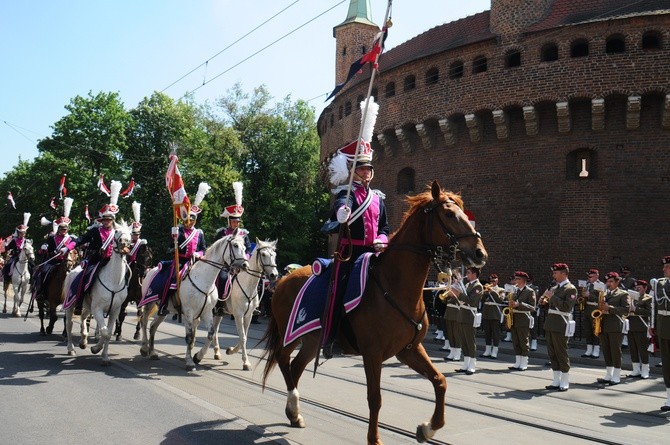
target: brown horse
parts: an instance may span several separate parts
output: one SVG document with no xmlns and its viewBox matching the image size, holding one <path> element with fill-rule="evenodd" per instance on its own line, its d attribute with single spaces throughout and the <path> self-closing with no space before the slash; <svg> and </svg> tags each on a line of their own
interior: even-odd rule
<svg viewBox="0 0 670 445">
<path fill-rule="evenodd" d="M 68 253 L 66 258 L 54 269 L 44 286 L 43 291 L 43 297 L 37 299 L 40 321 L 41 325 L 40 334 L 45 335 L 50 335 L 53 331 L 55 323 L 58 320 L 57 307 L 64 302 L 63 289 L 63 283 L 68 272 L 73 268 L 77 261 L 78 257 L 78 253 L 75 249 Z M 48 311 L 49 317 L 49 323 L 45 330 L 44 321 Z M 62 335 L 66 337 L 65 326 Z"/>
<path fill-rule="evenodd" d="M 153 258 L 153 251 L 145 244 L 138 249 L 137 254 L 134 261 L 129 265 L 131 274 L 128 284 L 128 294 L 126 299 L 122 305 L 119 317 L 117 321 L 114 334 L 119 342 L 122 338 L 122 327 L 127 314 L 126 309 L 130 302 L 137 304 L 141 299 L 141 293 L 142 283 L 148 269 L 151 267 Z M 136 324 L 136 328 L 133 339 L 138 341 L 140 334 L 141 319 L 142 313 L 142 308 L 138 308 L 137 314 L 138 320 Z"/>
<path fill-rule="evenodd" d="M 488 257 L 479 234 L 473 228 L 463 211 L 463 204 L 459 196 L 441 189 L 435 180 L 429 190 L 407 199 L 410 205 L 399 230 L 391 236 L 387 249 L 375 260 L 361 304 L 346 317 L 355 337 L 356 347 L 352 347 L 343 334 L 339 336 L 339 342 L 346 353 L 362 354 L 367 382 L 367 395 L 369 410 L 368 444 L 382 445 L 378 430 L 378 417 L 381 404 L 380 382 L 382 362 L 393 356 L 429 380 L 434 386 L 436 404 L 431 420 L 417 426 L 416 439 L 420 442 L 430 439 L 444 423 L 446 380 L 432 363 L 421 343 L 429 327 L 422 292 L 431 263 L 447 268 L 458 256 L 466 266 L 483 267 Z M 311 266 L 306 266 L 285 277 L 277 284 L 272 303 L 272 316 L 264 338 L 266 342 L 263 357 L 268 356 L 263 376 L 263 386 L 274 366 L 278 365 L 283 375 L 288 393 L 285 412 L 292 426 L 305 427 L 299 404 L 298 382 L 307 364 L 313 360 L 319 351 L 320 332 L 316 330 L 283 347 L 283 340 L 293 303 L 299 291 L 311 273 Z M 291 353 L 301 344 L 295 359 L 291 360 Z"/>
</svg>

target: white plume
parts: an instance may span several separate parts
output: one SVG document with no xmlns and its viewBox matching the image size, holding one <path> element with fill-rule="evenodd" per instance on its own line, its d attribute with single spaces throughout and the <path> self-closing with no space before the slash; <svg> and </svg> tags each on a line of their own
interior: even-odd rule
<svg viewBox="0 0 670 445">
<path fill-rule="evenodd" d="M 141 203 L 137 202 L 138 201 L 133 201 L 132 206 L 131 205 L 135 223 L 136 222 L 140 222 L 140 217 Z"/>
<path fill-rule="evenodd" d="M 361 112 L 362 110 L 361 119 L 362 130 L 361 135 L 362 139 L 367 142 L 371 142 L 376 122 L 379 109 L 379 105 L 375 102 L 373 97 L 370 97 L 370 99 L 364 121 L 363 120 L 363 111 L 365 111 L 365 107 L 366 101 L 362 101 L 360 104 Z"/>
<path fill-rule="evenodd" d="M 31 216 L 31 213 L 27 213 L 27 212 L 23 214 L 23 223 L 26 227 L 28 224 L 28 222 Z"/>
<path fill-rule="evenodd" d="M 243 183 L 241 182 L 233 182 L 233 186 L 234 192 L 235 202 L 237 206 L 241 206 L 242 204 L 243 192 Z"/>
<path fill-rule="evenodd" d="M 49 220 L 43 216 L 42 215 L 40 222 L 41 226 L 49 226 L 47 225 L 52 224 L 52 221 Z"/>
<path fill-rule="evenodd" d="M 115 205 L 117 205 L 118 200 L 120 191 L 121 191 L 122 185 L 120 181 L 112 180 L 110 186 L 110 204 Z"/>
<path fill-rule="evenodd" d="M 335 185 L 339 185 L 347 181 L 349 177 L 349 171 L 347 163 L 347 157 L 342 154 L 337 154 L 331 161 L 328 168 L 329 170 L 329 177 L 331 184 Z"/>
<path fill-rule="evenodd" d="M 57 232 L 58 228 L 58 226 L 55 221 L 52 224 L 52 232 Z"/>
<path fill-rule="evenodd" d="M 73 198 L 72 198 L 66 197 L 68 198 L 64 198 L 63 205 L 63 216 L 67 218 L 69 217 L 71 210 L 73 202 Z"/>
<path fill-rule="evenodd" d="M 204 182 L 201 182 L 199 185 L 193 204 L 193 205 L 200 206 L 200 205 L 207 193 L 211 190 L 211 186 Z"/>
</svg>

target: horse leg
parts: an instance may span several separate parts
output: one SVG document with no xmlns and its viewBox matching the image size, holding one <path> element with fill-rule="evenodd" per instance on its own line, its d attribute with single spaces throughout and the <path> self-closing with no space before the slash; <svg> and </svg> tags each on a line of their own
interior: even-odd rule
<svg viewBox="0 0 670 445">
<path fill-rule="evenodd" d="M 226 349 L 226 354 L 231 355 L 236 354 L 241 348 L 242 341 L 245 336 L 245 326 L 247 325 L 244 320 L 245 316 L 243 312 L 236 312 L 234 318 L 234 320 L 238 337 L 237 343 L 233 346 Z"/>
<path fill-rule="evenodd" d="M 409 349 L 405 349 L 396 356 L 400 361 L 408 366 L 419 374 L 429 379 L 434 388 L 435 398 L 435 408 L 431 419 L 418 425 L 416 433 L 416 440 L 420 443 L 425 442 L 433 437 L 436 431 L 444 426 L 445 422 L 444 416 L 445 402 L 445 394 L 447 386 L 446 380 L 443 374 L 436 369 L 427 354 L 423 346 L 420 342 L 415 348 Z"/>
<path fill-rule="evenodd" d="M 367 384 L 367 395 L 369 410 L 368 432 L 367 437 L 368 441 L 368 445 L 381 445 L 383 444 L 379 435 L 378 427 L 379 413 L 381 406 L 381 394 L 380 387 L 382 358 L 376 354 L 372 354 L 368 353 L 363 355 L 364 366 Z"/>
<path fill-rule="evenodd" d="M 138 308 L 137 310 L 138 320 L 136 324 L 135 332 L 133 338 L 134 340 L 138 340 L 140 337 L 141 320 L 144 309 L 142 308 Z"/>
<path fill-rule="evenodd" d="M 89 309 L 88 311 L 84 305 L 80 317 L 80 330 L 81 336 L 79 346 L 82 349 L 86 349 L 88 345 L 89 325 L 89 320 L 87 319 L 89 315 Z"/>
<path fill-rule="evenodd" d="M 127 306 L 129 302 L 127 298 L 121 306 L 117 321 L 115 323 L 115 329 L 114 334 L 116 337 L 116 341 L 122 341 L 122 326 L 127 315 L 126 310 Z"/>
<path fill-rule="evenodd" d="M 193 362 L 198 365 L 205 356 L 214 337 L 216 337 L 216 332 L 214 329 L 214 324 L 212 319 L 212 315 L 211 311 L 207 312 L 202 315 L 201 321 L 203 322 L 205 328 L 207 328 L 208 333 L 203 345 L 197 353 L 193 355 Z"/>
<path fill-rule="evenodd" d="M 214 360 L 220 360 L 221 356 L 219 343 L 218 336 L 219 332 L 220 324 L 223 318 L 224 317 L 220 315 L 216 315 L 213 319 L 213 325 L 212 329 L 214 336 L 213 335 Z"/>
<path fill-rule="evenodd" d="M 7 293 L 9 286 L 8 282 L 3 282 L 3 285 L 4 301 L 3 311 L 1 312 L 6 313 L 7 311 Z"/>
<path fill-rule="evenodd" d="M 149 306 L 143 307 L 143 311 L 139 319 L 140 329 L 142 337 L 141 347 L 140 350 L 140 354 L 145 357 L 149 355 L 149 339 L 147 331 L 147 327 L 153 311 L 154 307 L 153 305 Z"/>
<path fill-rule="evenodd" d="M 20 289 L 17 289 L 15 285 L 14 292 L 14 304 L 12 312 L 12 315 L 16 317 L 21 317 L 21 312 L 20 307 L 23 301 L 23 298 L 22 298 Z"/>
<path fill-rule="evenodd" d="M 305 428 L 305 422 L 303 417 L 300 412 L 300 396 L 297 388 L 299 380 L 305 368 L 317 355 L 319 349 L 318 330 L 316 334 L 310 333 L 302 337 L 302 344 L 298 353 L 295 358 L 291 361 L 291 354 L 297 345 L 297 341 L 291 345 L 281 348 L 276 357 L 277 364 L 284 378 L 287 389 L 287 401 L 285 409 L 285 413 L 292 427 Z"/>
<path fill-rule="evenodd" d="M 56 307 L 54 307 L 53 303 L 49 303 L 49 323 L 46 329 L 46 334 L 51 334 L 58 319 L 58 316 L 56 311 Z"/>
<path fill-rule="evenodd" d="M 45 306 L 45 302 L 43 301 L 37 301 L 39 318 L 40 318 L 40 335 L 45 336 L 50 333 L 44 326 L 44 320 L 46 316 Z"/>
<path fill-rule="evenodd" d="M 120 307 L 112 307 L 108 316 L 107 322 L 107 326 L 101 330 L 102 354 L 102 366 L 111 366 L 111 361 L 109 357 L 108 350 L 112 334 L 112 329 L 117 322 L 119 315 L 119 311 Z M 91 351 L 95 353 L 92 347 Z M 104 323 L 104 318 L 102 319 L 103 323 Z"/>
<path fill-rule="evenodd" d="M 65 319 L 65 326 L 67 341 L 67 354 L 71 356 L 75 356 L 76 354 L 74 346 L 72 331 L 73 326 L 74 306 L 66 310 Z"/>
<path fill-rule="evenodd" d="M 158 356 L 155 350 L 155 335 L 157 331 L 158 327 L 163 321 L 166 317 L 167 313 L 166 315 L 157 315 L 152 322 L 150 328 L 150 332 L 148 354 L 151 360 L 158 360 Z"/>
<path fill-rule="evenodd" d="M 247 345 L 247 340 L 252 317 L 253 315 L 253 311 L 251 311 L 242 319 L 242 330 L 239 334 L 239 342 L 238 346 L 240 347 L 242 352 L 243 370 L 251 370 L 251 364 L 248 357 L 246 343 Z"/>
<path fill-rule="evenodd" d="M 197 322 L 184 314 L 183 320 L 185 331 L 186 352 L 185 357 L 185 365 L 187 371 L 195 371 L 195 364 L 191 356 L 192 349 L 195 342 L 195 337 L 197 326 Z"/>
</svg>

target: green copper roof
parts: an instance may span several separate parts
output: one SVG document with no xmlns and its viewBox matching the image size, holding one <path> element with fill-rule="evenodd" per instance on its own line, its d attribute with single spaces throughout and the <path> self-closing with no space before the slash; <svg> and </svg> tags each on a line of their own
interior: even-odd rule
<svg viewBox="0 0 670 445">
<path fill-rule="evenodd" d="M 348 11 L 347 18 L 339 26 L 350 23 L 360 23 L 378 26 L 372 22 L 371 15 L 371 11 L 370 0 L 350 0 L 349 10 Z"/>
</svg>

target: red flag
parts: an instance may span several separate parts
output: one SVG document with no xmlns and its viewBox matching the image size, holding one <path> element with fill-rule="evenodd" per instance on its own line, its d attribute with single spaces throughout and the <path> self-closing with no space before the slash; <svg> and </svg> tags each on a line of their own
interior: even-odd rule
<svg viewBox="0 0 670 445">
<path fill-rule="evenodd" d="M 55 197 L 53 197 L 52 196 L 51 201 L 49 206 L 53 209 L 55 210 L 57 207 L 56 203 L 55 202 Z"/>
<path fill-rule="evenodd" d="M 136 184 L 135 183 L 134 178 L 131 178 L 131 180 L 127 188 L 120 193 L 120 196 L 124 196 L 126 198 L 130 197 L 132 194 L 134 190 Z"/>
<path fill-rule="evenodd" d="M 91 219 L 89 212 L 88 205 L 88 204 L 86 204 L 85 207 L 85 218 L 86 218 L 89 223 Z"/>
<path fill-rule="evenodd" d="M 65 186 L 66 176 L 68 175 L 64 174 L 63 175 L 61 178 L 59 187 L 60 199 L 61 199 L 66 196 L 67 196 L 67 189 Z"/>
<path fill-rule="evenodd" d="M 175 155 L 170 155 L 170 161 L 165 179 L 166 181 L 166 186 L 171 197 L 174 209 L 178 217 L 184 220 L 188 218 L 190 207 L 190 201 L 186 193 L 181 175 L 178 168 L 178 157 Z"/>
<path fill-rule="evenodd" d="M 7 198 L 10 202 L 13 208 L 16 209 L 15 202 L 12 195 L 11 190 L 8 194 Z"/>
<path fill-rule="evenodd" d="M 109 188 L 105 185 L 104 180 L 104 174 L 100 174 L 99 181 L 98 179 L 97 187 L 105 194 L 109 197 L 110 196 L 110 192 Z"/>
</svg>

